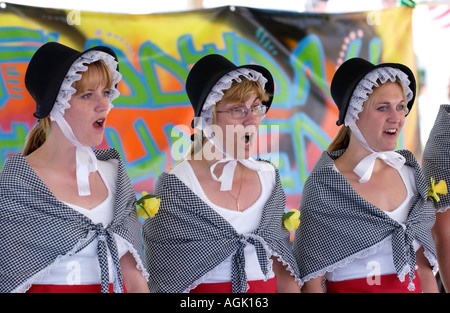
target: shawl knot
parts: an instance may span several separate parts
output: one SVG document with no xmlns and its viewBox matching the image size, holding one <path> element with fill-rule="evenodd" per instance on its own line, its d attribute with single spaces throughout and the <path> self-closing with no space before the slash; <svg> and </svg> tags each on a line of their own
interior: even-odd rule
<svg viewBox="0 0 450 313">
<path fill-rule="evenodd" d="M 267 255 L 266 250 L 259 236 L 243 234 L 239 236 L 238 247 L 233 257 L 232 262 L 232 293 L 245 293 L 247 290 L 247 279 L 245 271 L 245 262 L 244 249 L 247 244 L 250 244 L 254 246 L 256 251 L 259 264 L 262 271 L 265 277 L 267 277 L 268 271 L 268 267 Z"/>
<path fill-rule="evenodd" d="M 394 256 L 394 258 L 401 262 L 394 262 L 394 265 L 398 274 L 400 281 L 403 281 L 407 272 L 409 280 L 408 290 L 414 290 L 415 288 L 413 281 L 415 275 L 416 253 L 414 246 L 414 237 L 411 228 L 407 227 L 407 225 L 400 223 L 395 229 L 393 233 L 392 238 L 393 251 L 401 251 L 401 249 L 405 249 L 405 253 L 399 253 Z"/>
<path fill-rule="evenodd" d="M 113 233 L 107 228 L 104 227 L 102 223 L 98 223 L 93 226 L 92 229 L 95 233 L 95 237 L 98 239 L 97 245 L 98 259 L 100 267 L 101 285 L 101 293 L 109 293 L 109 273 L 108 250 L 110 252 L 113 265 L 114 283 L 114 293 L 123 293 L 123 284 L 122 279 L 117 245 L 116 244 Z"/>
</svg>

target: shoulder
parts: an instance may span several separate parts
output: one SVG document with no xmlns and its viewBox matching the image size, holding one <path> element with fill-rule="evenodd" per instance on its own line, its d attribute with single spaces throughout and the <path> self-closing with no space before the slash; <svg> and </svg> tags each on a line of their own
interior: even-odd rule
<svg viewBox="0 0 450 313">
<path fill-rule="evenodd" d="M 165 175 L 160 177 L 175 184 L 179 184 L 180 182 L 187 187 L 192 190 L 198 190 L 200 187 L 200 183 L 199 179 L 201 180 L 201 175 L 198 179 L 198 175 L 200 175 L 200 172 L 195 170 L 195 163 L 191 164 L 191 162 L 187 160 L 183 160 L 174 167 Z"/>
<path fill-rule="evenodd" d="M 259 175 L 262 182 L 268 186 L 272 186 L 274 187 L 279 180 L 281 184 L 281 180 L 280 175 L 278 169 L 276 165 L 270 161 L 262 159 L 256 159 L 256 161 L 259 165 L 260 166 Z"/>
<path fill-rule="evenodd" d="M 22 154 L 20 153 L 7 157 L 3 165 L 3 167 L 0 173 L 6 171 L 4 170 L 9 170 L 15 167 L 16 165 L 24 163 L 23 161 L 25 160 Z"/>
<path fill-rule="evenodd" d="M 330 152 L 324 151 L 319 157 L 307 179 L 307 181 L 313 181 L 327 179 L 331 176 L 337 175 L 339 173 L 335 169 L 335 160 L 339 158 L 345 150 L 338 150 L 340 151 Z"/>
<path fill-rule="evenodd" d="M 406 149 L 402 149 L 402 150 L 395 151 L 405 157 L 407 161 L 411 161 L 416 162 L 417 160 L 412 152 Z"/>
<path fill-rule="evenodd" d="M 405 165 L 410 167 L 417 171 L 421 170 L 420 165 L 418 161 L 412 152 L 408 150 L 405 149 L 401 150 L 395 151 L 404 157 L 405 159 Z"/>
<path fill-rule="evenodd" d="M 172 174 L 178 176 L 182 175 L 189 174 L 189 171 L 193 169 L 192 168 L 189 163 L 188 160 L 184 160 L 179 162 L 171 168 L 168 172 L 168 174 Z"/>
<path fill-rule="evenodd" d="M 5 183 L 9 183 L 23 179 L 27 179 L 27 177 L 31 175 L 33 171 L 31 169 L 29 165 L 21 153 L 19 153 L 14 155 L 7 157 L 0 172 L 0 181 L 5 181 Z"/>
<path fill-rule="evenodd" d="M 269 160 L 261 159 L 257 158 L 259 159 L 255 159 L 260 165 L 262 169 L 262 170 L 271 171 L 277 171 L 278 169 L 276 165 L 270 161 Z"/>
<path fill-rule="evenodd" d="M 115 173 L 122 172 L 126 172 L 125 164 L 124 163 L 121 156 L 117 150 L 113 148 L 108 148 L 110 149 L 102 149 L 94 150 L 94 152 L 96 156 L 98 161 L 98 166 L 108 171 L 112 171 Z"/>
<path fill-rule="evenodd" d="M 175 175 L 171 173 L 163 172 L 158 176 L 158 177 L 155 183 L 155 194 L 167 193 L 168 194 L 176 194 L 179 190 L 184 188 L 185 184 Z"/>
<path fill-rule="evenodd" d="M 114 159 L 121 162 L 121 156 L 117 150 L 113 148 L 109 148 L 107 149 L 98 149 L 94 150 L 94 152 L 98 160 L 103 161 L 107 161 L 113 159 Z"/>
</svg>

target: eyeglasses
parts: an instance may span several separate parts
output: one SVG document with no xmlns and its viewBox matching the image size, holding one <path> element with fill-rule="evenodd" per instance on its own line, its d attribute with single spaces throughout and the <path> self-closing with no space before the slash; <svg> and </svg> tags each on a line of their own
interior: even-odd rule
<svg viewBox="0 0 450 313">
<path fill-rule="evenodd" d="M 243 106 L 241 107 L 236 107 L 230 110 L 222 111 L 216 111 L 216 113 L 230 113 L 233 118 L 236 119 L 241 119 L 245 118 L 248 114 L 249 110 L 247 107 Z M 255 117 L 262 117 L 266 114 L 267 110 L 267 106 L 260 104 L 250 108 L 250 110 Z"/>
</svg>

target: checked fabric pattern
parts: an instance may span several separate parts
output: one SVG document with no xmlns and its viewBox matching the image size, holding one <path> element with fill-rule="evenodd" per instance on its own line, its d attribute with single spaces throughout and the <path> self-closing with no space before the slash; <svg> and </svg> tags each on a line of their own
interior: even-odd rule
<svg viewBox="0 0 450 313">
<path fill-rule="evenodd" d="M 264 206 L 262 219 L 258 228 L 250 234 L 240 234 L 224 219 L 197 196 L 181 181 L 173 174 L 162 173 L 157 182 L 155 193 L 161 200 L 160 208 L 155 217 L 146 220 L 143 227 L 143 235 L 145 255 L 149 272 L 149 284 L 150 292 L 169 292 L 174 293 L 187 292 L 201 282 L 201 278 L 227 258 L 232 255 L 232 275 L 231 280 L 233 293 L 242 293 L 247 291 L 247 283 L 245 271 L 245 261 L 243 251 L 246 244 L 251 244 L 255 246 L 262 272 L 267 276 L 271 254 L 276 255 L 283 263 L 288 265 L 288 269 L 298 280 L 298 269 L 291 250 L 291 245 L 289 241 L 289 231 L 283 228 L 281 219 L 284 212 L 285 198 L 278 172 L 276 170 L 276 184 L 269 199 Z"/>
<path fill-rule="evenodd" d="M 422 155 L 422 167 L 426 182 L 431 185 L 431 178 L 433 177 L 436 184 L 441 180 L 445 180 L 450 189 L 450 105 L 446 104 L 440 106 L 436 120 L 428 138 L 425 148 Z M 439 195 L 440 200 L 437 204 L 437 211 L 440 212 L 446 211 L 450 206 L 450 192 L 445 195 Z"/>
<path fill-rule="evenodd" d="M 99 160 L 117 159 L 118 163 L 118 172 L 114 219 L 112 223 L 106 227 L 101 224 L 96 225 L 88 218 L 72 209 L 56 199 L 46 186 L 33 171 L 20 153 L 8 158 L 0 175 L 0 292 L 24 292 L 32 285 L 34 280 L 43 275 L 59 260 L 81 250 L 96 238 L 98 238 L 98 256 L 101 269 L 101 278 L 102 292 L 108 292 L 109 281 L 107 251 L 111 253 L 116 279 L 114 283 L 114 292 L 122 292 L 123 288 L 117 249 L 113 234 L 117 234 L 129 242 L 134 249 L 133 253 L 138 264 L 143 264 L 142 246 L 140 238 L 140 224 L 135 213 L 135 194 L 125 168 L 117 151 L 112 149 L 94 151 Z"/>
<path fill-rule="evenodd" d="M 425 255 L 432 266 L 436 266 L 436 253 L 430 230 L 434 223 L 435 213 L 432 203 L 427 201 L 427 188 L 420 167 L 411 152 L 405 150 L 397 151 L 406 158 L 405 166 L 414 167 L 417 192 L 410 201 L 410 211 L 405 225 L 398 223 L 392 219 L 381 210 L 366 201 L 355 192 L 343 175 L 333 169 L 334 160 L 342 154 L 343 150 L 331 153 L 324 152 L 319 159 L 305 184 L 300 205 L 301 217 L 301 223 L 295 234 L 294 245 L 294 252 L 300 271 L 300 277 L 303 282 L 332 271 L 338 267 L 344 266 L 356 258 L 364 256 L 374 252 L 377 247 L 390 237 L 392 241 L 393 261 L 399 278 L 402 282 L 406 273 L 409 277 L 409 289 L 415 288 L 412 282 L 414 276 L 415 264 L 415 252 L 412 241 L 416 239 L 425 247 Z"/>
</svg>

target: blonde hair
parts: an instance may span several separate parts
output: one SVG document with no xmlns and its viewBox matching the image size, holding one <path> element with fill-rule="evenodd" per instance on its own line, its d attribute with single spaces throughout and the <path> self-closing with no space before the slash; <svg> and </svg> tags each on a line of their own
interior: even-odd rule
<svg viewBox="0 0 450 313">
<path fill-rule="evenodd" d="M 331 152 L 347 148 L 350 142 L 351 132 L 350 128 L 344 125 L 340 128 L 338 132 L 332 141 L 329 145 L 326 150 L 327 152 Z M 379 87 L 374 88 L 372 93 L 370 94 L 368 98 L 363 104 L 363 108 L 373 105 L 382 87 L 391 81 L 384 84 L 380 84 Z M 402 88 L 403 97 L 405 100 L 405 106 L 407 101 L 405 89 L 399 80 L 396 80 L 394 83 L 398 84 Z"/>
<path fill-rule="evenodd" d="M 342 126 L 332 141 L 329 145 L 326 150 L 327 152 L 331 152 L 347 148 L 349 144 L 351 135 L 351 131 L 349 127 L 347 126 Z"/>
<path fill-rule="evenodd" d="M 47 133 L 50 129 L 50 119 L 48 115 L 47 117 L 40 119 L 34 126 L 29 133 L 26 138 L 25 145 L 22 153 L 25 157 L 30 154 L 38 148 L 46 141 Z"/>
<path fill-rule="evenodd" d="M 77 90 L 75 94 L 76 95 L 86 90 L 93 80 L 97 79 L 97 84 L 96 89 L 100 86 L 105 86 L 108 88 L 112 88 L 113 77 L 110 69 L 103 60 L 99 60 L 87 65 L 88 68 L 86 72 L 81 73 L 82 76 L 80 80 L 73 83 L 72 86 Z M 47 117 L 40 119 L 36 125 L 31 130 L 27 136 L 22 154 L 26 156 L 30 154 L 40 147 L 46 140 L 48 132 L 51 124 L 49 115 Z"/>
<path fill-rule="evenodd" d="M 86 72 L 82 73 L 82 77 L 80 80 L 76 81 L 71 86 L 77 90 L 75 96 L 87 90 L 90 85 L 97 79 L 97 85 L 92 87 L 97 88 L 100 86 L 104 86 L 111 89 L 113 81 L 113 77 L 110 69 L 102 59 L 87 65 L 88 69 Z"/>
</svg>

